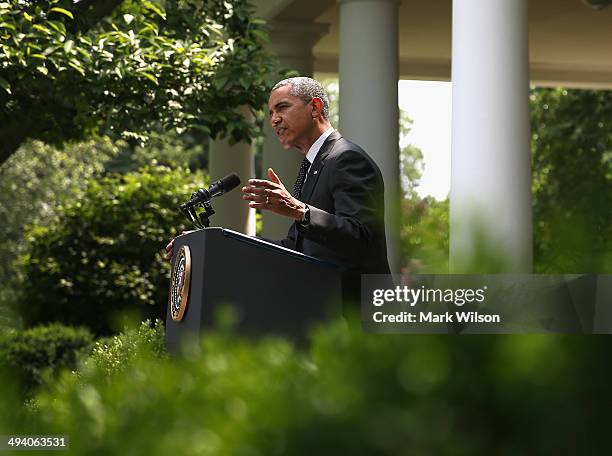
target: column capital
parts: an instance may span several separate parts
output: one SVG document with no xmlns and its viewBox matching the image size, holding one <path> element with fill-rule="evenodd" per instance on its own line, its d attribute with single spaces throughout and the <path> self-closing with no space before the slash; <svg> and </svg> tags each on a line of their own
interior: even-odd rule
<svg viewBox="0 0 612 456">
<path fill-rule="evenodd" d="M 401 0 L 336 0 L 338 4 L 360 3 L 372 3 L 374 4 L 379 3 L 381 4 L 386 3 L 390 3 L 399 5 L 401 2 Z"/>
<path fill-rule="evenodd" d="M 312 49 L 317 42 L 329 32 L 329 24 L 321 23 L 315 23 L 308 21 L 303 22 L 293 21 L 269 21 L 270 31 L 270 38 L 269 48 L 282 59 L 285 56 L 297 57 L 299 55 L 305 55 L 312 58 Z"/>
</svg>

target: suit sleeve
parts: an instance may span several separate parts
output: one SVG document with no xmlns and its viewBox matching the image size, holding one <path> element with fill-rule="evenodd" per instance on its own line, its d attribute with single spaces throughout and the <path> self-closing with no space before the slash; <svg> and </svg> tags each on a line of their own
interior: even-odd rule
<svg viewBox="0 0 612 456">
<path fill-rule="evenodd" d="M 265 238 L 261 238 L 271 243 L 287 248 L 294 250 L 297 250 L 296 245 L 296 232 L 294 226 L 292 225 L 286 237 L 280 240 L 273 240 Z"/>
<path fill-rule="evenodd" d="M 359 255 L 359 250 L 371 245 L 375 237 L 375 230 L 385 224 L 382 218 L 384 213 L 383 204 L 383 183 L 379 170 L 362 154 L 356 151 L 346 150 L 331 162 L 332 167 L 328 184 L 333 199 L 334 213 L 330 213 L 309 204 L 310 210 L 310 223 L 305 226 L 297 224 L 297 229 L 306 238 L 325 245 L 333 245 L 349 256 Z"/>
<path fill-rule="evenodd" d="M 292 226 L 289 231 L 287 237 L 277 242 L 283 247 L 285 247 L 293 250 L 297 250 L 296 241 L 296 235 L 295 230 Z"/>
</svg>

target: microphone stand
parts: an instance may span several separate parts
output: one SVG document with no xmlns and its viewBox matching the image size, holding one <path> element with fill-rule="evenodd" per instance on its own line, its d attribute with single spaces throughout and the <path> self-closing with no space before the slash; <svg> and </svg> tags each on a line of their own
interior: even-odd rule
<svg viewBox="0 0 612 456">
<path fill-rule="evenodd" d="M 205 202 L 201 203 L 198 203 L 185 206 L 186 205 L 180 205 L 181 212 L 199 229 L 208 228 L 210 225 L 210 218 L 215 212 L 210 202 Z M 199 213 L 195 210 L 198 208 L 204 209 Z M 196 194 L 195 192 L 192 196 L 192 199 Z"/>
</svg>

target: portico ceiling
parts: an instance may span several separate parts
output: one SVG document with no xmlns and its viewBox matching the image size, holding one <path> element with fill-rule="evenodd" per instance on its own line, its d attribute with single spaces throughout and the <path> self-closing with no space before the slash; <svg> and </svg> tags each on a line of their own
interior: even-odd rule
<svg viewBox="0 0 612 456">
<path fill-rule="evenodd" d="M 530 77 L 533 83 L 540 85 L 561 85 L 570 87 L 612 88 L 612 6 L 597 11 L 578 0 L 529 0 L 529 35 Z M 451 72 L 451 28 L 452 0 L 401 0 L 399 8 L 399 43 L 400 75 L 401 79 L 450 80 Z M 272 22 L 316 22 L 330 24 L 329 31 L 313 48 L 315 59 L 315 71 L 322 73 L 337 73 L 339 41 L 339 3 L 333 0 L 296 1 L 268 2 L 260 0 L 260 12 L 264 3 L 274 4 L 274 8 L 268 8 L 267 19 Z"/>
</svg>

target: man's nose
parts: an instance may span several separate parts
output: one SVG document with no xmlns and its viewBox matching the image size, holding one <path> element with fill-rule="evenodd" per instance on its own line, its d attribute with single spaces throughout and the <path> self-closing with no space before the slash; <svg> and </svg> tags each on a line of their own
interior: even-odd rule
<svg viewBox="0 0 612 456">
<path fill-rule="evenodd" d="M 281 121 L 281 117 L 280 116 L 276 114 L 272 114 L 270 120 L 273 127 L 277 125 Z"/>
</svg>

